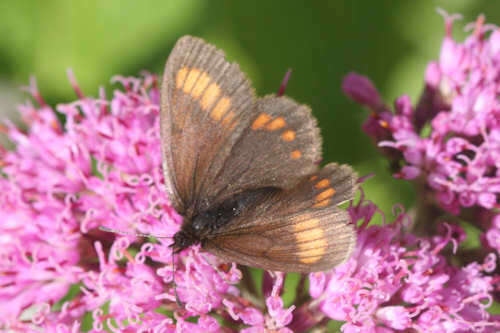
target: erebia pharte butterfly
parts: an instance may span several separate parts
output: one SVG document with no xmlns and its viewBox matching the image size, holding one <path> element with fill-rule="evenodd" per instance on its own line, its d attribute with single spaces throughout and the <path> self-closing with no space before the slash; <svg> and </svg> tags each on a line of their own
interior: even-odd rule
<svg viewBox="0 0 500 333">
<path fill-rule="evenodd" d="M 178 41 L 167 61 L 161 89 L 161 138 L 166 188 L 175 210 L 184 217 L 182 228 L 174 236 L 173 249 L 178 252 L 194 244 L 200 244 L 203 249 L 225 260 L 268 270 L 291 272 L 307 272 L 328 270 L 347 259 L 354 248 L 356 236 L 348 214 L 336 206 L 353 198 L 356 187 L 357 176 L 349 166 L 332 163 L 320 169 L 315 163 L 321 159 L 321 137 L 315 121 L 308 106 L 298 104 L 290 98 L 271 95 L 257 99 L 250 83 L 237 64 L 228 62 L 223 52 L 197 38 L 186 36 Z"/>
</svg>

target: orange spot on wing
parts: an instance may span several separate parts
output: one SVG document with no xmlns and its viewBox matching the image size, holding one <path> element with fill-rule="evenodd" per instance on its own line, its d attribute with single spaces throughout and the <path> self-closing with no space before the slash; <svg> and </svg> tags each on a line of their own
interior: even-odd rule
<svg viewBox="0 0 500 333">
<path fill-rule="evenodd" d="M 231 111 L 224 117 L 223 121 L 222 119 L 222 124 L 225 126 L 230 124 L 233 119 L 235 115 L 235 113 Z M 231 127 L 232 128 L 234 125 Z"/>
<path fill-rule="evenodd" d="M 277 130 L 283 128 L 286 124 L 286 122 L 283 117 L 277 117 L 277 118 L 273 120 L 269 123 L 266 125 L 266 129 L 272 131 Z"/>
<path fill-rule="evenodd" d="M 320 202 L 326 199 L 331 197 L 335 194 L 335 190 L 332 188 L 330 188 L 322 192 L 315 197 L 315 200 L 318 202 Z"/>
<path fill-rule="evenodd" d="M 176 86 L 178 89 L 182 87 L 184 83 L 188 72 L 189 72 L 188 68 L 184 67 L 178 71 L 176 77 Z"/>
<path fill-rule="evenodd" d="M 325 200 L 318 202 L 312 206 L 315 208 L 325 207 L 325 206 L 329 205 L 330 201 L 330 199 L 325 199 Z"/>
<path fill-rule="evenodd" d="M 311 264 L 316 262 L 320 260 L 326 252 L 327 246 L 327 241 L 324 239 L 320 239 L 311 243 L 311 248 L 305 249 L 300 249 L 303 251 L 298 252 L 299 260 L 303 263 L 307 264 Z"/>
<path fill-rule="evenodd" d="M 296 135 L 295 131 L 291 130 L 286 130 L 288 131 L 283 132 L 282 137 L 285 141 L 289 142 L 294 140 Z"/>
<path fill-rule="evenodd" d="M 211 83 L 205 91 L 202 97 L 200 102 L 201 108 L 205 111 L 209 109 L 218 98 L 220 94 L 220 87 L 215 83 Z"/>
<path fill-rule="evenodd" d="M 298 243 L 308 243 L 308 242 L 312 243 L 316 240 L 323 238 L 324 234 L 323 230 L 320 226 L 315 228 L 309 229 L 296 234 L 295 237 Z"/>
<path fill-rule="evenodd" d="M 301 157 L 302 155 L 302 154 L 299 150 L 295 150 L 293 151 L 292 151 L 290 155 L 292 159 L 297 159 Z"/>
<path fill-rule="evenodd" d="M 219 121 L 230 107 L 231 106 L 231 102 L 230 98 L 224 97 L 217 102 L 217 103 L 213 109 L 210 114 L 213 120 Z"/>
<path fill-rule="evenodd" d="M 296 233 L 309 229 L 319 227 L 320 223 L 320 220 L 316 218 L 309 218 L 311 219 L 299 220 L 293 224 L 293 228 Z"/>
<path fill-rule="evenodd" d="M 299 249 L 297 253 L 299 260 L 304 263 L 309 264 L 319 261 L 326 252 L 328 244 L 324 237 L 325 235 L 324 231 L 320 225 L 319 219 L 310 219 L 295 224 L 294 228 L 296 244 Z"/>
<path fill-rule="evenodd" d="M 183 91 L 188 94 L 191 94 L 191 92 L 197 81 L 197 80 L 201 73 L 198 69 L 193 68 L 188 73 L 183 85 Z"/>
<path fill-rule="evenodd" d="M 315 188 L 318 189 L 324 188 L 329 186 L 330 185 L 330 181 L 328 179 L 324 179 L 322 180 L 317 183 L 316 182 Z"/>
<path fill-rule="evenodd" d="M 252 130 L 257 130 L 263 127 L 271 118 L 268 114 L 262 113 L 254 120 L 254 121 L 251 126 Z"/>
<path fill-rule="evenodd" d="M 210 76 L 208 76 L 204 71 L 198 79 L 192 91 L 191 92 L 191 96 L 196 99 L 200 97 L 211 80 Z"/>
</svg>

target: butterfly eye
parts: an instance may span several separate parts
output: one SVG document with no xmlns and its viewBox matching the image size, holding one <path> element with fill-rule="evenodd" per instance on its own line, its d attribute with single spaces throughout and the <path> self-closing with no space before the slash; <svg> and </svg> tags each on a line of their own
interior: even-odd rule
<svg viewBox="0 0 500 333">
<path fill-rule="evenodd" d="M 203 228 L 202 227 L 201 223 L 199 223 L 201 221 L 195 221 L 198 222 L 198 223 L 193 223 L 192 226 L 195 231 L 199 231 Z"/>
<path fill-rule="evenodd" d="M 191 225 L 194 231 L 196 232 L 202 230 L 205 223 L 204 224 L 204 220 L 201 214 L 193 219 L 192 225 Z"/>
</svg>

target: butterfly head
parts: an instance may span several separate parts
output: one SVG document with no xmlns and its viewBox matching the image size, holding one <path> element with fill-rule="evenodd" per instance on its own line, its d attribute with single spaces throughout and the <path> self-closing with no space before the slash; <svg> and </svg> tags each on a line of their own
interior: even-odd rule
<svg viewBox="0 0 500 333">
<path fill-rule="evenodd" d="M 181 251 L 190 246 L 199 242 L 199 240 L 193 233 L 188 230 L 180 230 L 173 236 L 174 242 L 171 246 L 173 248 L 175 253 L 177 253 Z"/>
<path fill-rule="evenodd" d="M 210 238 L 222 227 L 227 224 L 233 219 L 240 214 L 242 209 L 246 208 L 246 200 L 240 200 L 241 194 L 232 199 L 226 201 L 207 210 L 200 212 L 183 224 L 182 229 L 174 235 L 174 241 L 173 246 L 177 253 L 178 252 L 194 244 L 201 243 L 203 247 L 204 240 L 206 240 Z"/>
</svg>

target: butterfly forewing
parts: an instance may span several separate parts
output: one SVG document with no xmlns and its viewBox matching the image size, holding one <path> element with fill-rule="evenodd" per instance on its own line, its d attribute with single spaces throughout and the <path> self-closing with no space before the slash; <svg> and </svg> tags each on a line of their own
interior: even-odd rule
<svg viewBox="0 0 500 333">
<path fill-rule="evenodd" d="M 227 62 L 221 51 L 197 38 L 183 37 L 176 45 L 167 62 L 162 89 L 161 114 L 161 132 L 163 143 L 164 165 L 167 190 L 177 211 L 190 218 L 195 212 L 204 211 L 242 191 L 268 186 L 288 188 L 297 183 L 303 175 L 309 174 L 317 168 L 314 163 L 321 158 L 321 141 L 316 122 L 307 106 L 297 104 L 289 98 L 270 96 L 256 100 L 248 81 L 240 70 L 238 65 Z"/>
<path fill-rule="evenodd" d="M 162 85 L 161 104 L 161 132 L 165 174 L 167 190 L 176 210 L 182 214 L 186 213 L 186 209 L 194 206 L 193 202 L 200 199 L 201 183 L 209 186 L 227 158 L 241 133 L 250 123 L 255 100 L 253 90 L 237 64 L 232 64 L 226 61 L 223 53 L 200 39 L 187 36 L 178 41 L 167 62 Z"/>
<path fill-rule="evenodd" d="M 329 164 L 321 170 L 306 177 L 295 187 L 289 190 L 278 191 L 262 200 L 256 207 L 252 207 L 222 230 L 206 241 L 205 248 L 209 251 L 226 260 L 270 270 L 300 272 L 323 271 L 331 268 L 347 259 L 354 248 L 356 238 L 354 228 L 347 213 L 336 206 L 352 198 L 356 187 L 356 176 L 350 167 L 343 165 Z"/>
</svg>

